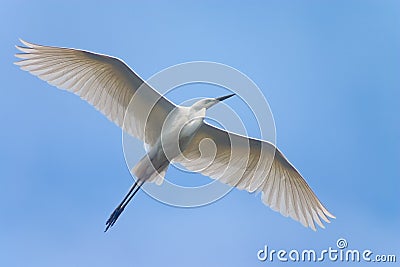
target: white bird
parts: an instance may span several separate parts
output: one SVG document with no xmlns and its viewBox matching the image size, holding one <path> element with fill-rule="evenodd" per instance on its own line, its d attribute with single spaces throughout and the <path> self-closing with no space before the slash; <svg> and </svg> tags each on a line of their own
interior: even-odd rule
<svg viewBox="0 0 400 267">
<path fill-rule="evenodd" d="M 207 109 L 232 96 L 202 99 L 189 107 L 177 106 L 161 95 L 144 81 L 121 60 L 110 56 L 74 49 L 37 45 L 20 40 L 25 47 L 15 46 L 22 52 L 15 55 L 22 60 L 15 63 L 24 70 L 57 87 L 74 93 L 91 104 L 129 134 L 145 142 L 151 149 L 136 165 L 131 172 L 138 178 L 123 200 L 114 211 L 106 223 L 106 232 L 114 223 L 144 182 L 152 182 L 161 183 L 171 161 L 178 162 L 189 170 L 197 171 L 221 182 L 251 192 L 262 192 L 262 201 L 273 209 L 300 222 L 304 226 L 316 230 L 315 223 L 324 228 L 321 219 L 329 223 L 328 217 L 335 218 L 321 203 L 298 171 L 272 143 L 247 137 L 223 130 L 206 123 L 204 119 Z M 205 138 L 213 140 L 216 147 L 215 153 L 200 153 L 199 144 Z M 198 166 L 206 164 L 205 168 L 199 170 Z M 248 155 L 248 159 L 244 161 L 242 155 Z M 133 108 L 127 112 L 128 106 Z M 127 117 L 124 122 L 125 112 Z"/>
</svg>

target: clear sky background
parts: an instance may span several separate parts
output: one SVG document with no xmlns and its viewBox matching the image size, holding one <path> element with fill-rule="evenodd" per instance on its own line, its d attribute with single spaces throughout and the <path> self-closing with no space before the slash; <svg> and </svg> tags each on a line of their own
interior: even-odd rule
<svg viewBox="0 0 400 267">
<path fill-rule="evenodd" d="M 257 251 L 267 245 L 272 249 L 324 249 L 335 246 L 337 238 L 344 237 L 352 249 L 370 249 L 379 254 L 396 254 L 400 262 L 399 226 L 400 222 L 399 188 L 400 138 L 400 5 L 398 1 L 347 1 L 239 1 L 165 2 L 69 1 L 2 1 L 0 11 L 0 69 L 2 85 L 0 147 L 0 261 L 2 266 L 265 266 L 272 263 L 257 261 Z M 111 231 L 103 234 L 105 221 L 133 182 L 124 161 L 121 143 L 121 131 L 93 108 L 75 96 L 52 87 L 13 65 L 19 37 L 35 43 L 79 48 L 120 57 L 145 79 L 166 67 L 193 60 L 206 60 L 224 63 L 244 72 L 261 88 L 271 106 L 277 129 L 277 144 L 290 160 L 302 173 L 322 201 L 337 218 L 323 230 L 314 232 L 264 206 L 258 196 L 235 190 L 216 203 L 200 208 L 189 209 L 175 208 L 160 203 L 140 192 Z"/>
</svg>

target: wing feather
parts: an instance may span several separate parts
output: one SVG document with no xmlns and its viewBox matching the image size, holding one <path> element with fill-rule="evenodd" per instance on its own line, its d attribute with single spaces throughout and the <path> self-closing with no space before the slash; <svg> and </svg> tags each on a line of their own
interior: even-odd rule
<svg viewBox="0 0 400 267">
<path fill-rule="evenodd" d="M 183 155 L 175 160 L 190 170 L 198 171 L 197 166 L 203 166 L 205 162 L 212 162 L 208 166 L 201 170 L 201 173 L 219 181 L 251 192 L 262 191 L 261 199 L 264 203 L 285 216 L 289 216 L 306 227 L 316 230 L 315 223 L 324 228 L 321 218 L 329 224 L 329 218 L 335 218 L 321 203 L 302 176 L 276 147 L 271 143 L 246 137 L 222 130 L 211 125 L 204 123 L 187 148 L 183 151 Z M 199 148 L 202 139 L 213 139 L 214 146 Z M 212 149 L 216 148 L 215 153 L 200 153 L 204 149 Z M 215 155 L 215 158 L 210 158 L 210 155 Z"/>
<path fill-rule="evenodd" d="M 16 57 L 22 60 L 15 63 L 23 70 L 27 71 L 50 84 L 78 95 L 96 108 L 108 118 L 133 136 L 142 140 L 148 144 L 153 145 L 160 135 L 163 123 L 168 114 L 176 107 L 147 84 L 121 60 L 113 57 L 81 50 L 38 45 L 21 40 L 23 46 L 15 46 L 23 53 L 17 53 Z M 128 107 L 133 98 L 135 104 L 145 108 L 136 109 Z M 124 126 L 124 116 L 128 112 L 130 116 Z"/>
</svg>

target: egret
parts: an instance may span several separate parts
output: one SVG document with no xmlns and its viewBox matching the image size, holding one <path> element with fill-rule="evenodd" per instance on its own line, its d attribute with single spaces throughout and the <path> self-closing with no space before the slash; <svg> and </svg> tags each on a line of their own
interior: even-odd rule
<svg viewBox="0 0 400 267">
<path fill-rule="evenodd" d="M 137 179 L 127 194 L 106 222 L 106 231 L 113 226 L 124 209 L 145 182 L 161 183 L 171 162 L 178 162 L 189 170 L 196 171 L 231 186 L 251 192 L 262 192 L 262 202 L 285 216 L 289 216 L 306 227 L 316 230 L 315 223 L 324 228 L 322 220 L 329 223 L 329 218 L 335 218 L 322 204 L 299 172 L 272 143 L 244 136 L 220 129 L 204 121 L 206 110 L 220 102 L 233 96 L 234 94 L 216 98 L 204 98 L 188 107 L 176 105 L 160 94 L 142 79 L 120 59 L 83 50 L 39 45 L 20 40 L 24 46 L 15 46 L 22 52 L 15 55 L 21 60 L 15 63 L 22 69 L 59 88 L 74 93 L 91 104 L 130 135 L 143 141 L 150 149 L 131 171 Z M 213 140 L 216 151 L 211 155 L 202 155 L 199 146 L 203 139 Z M 198 164 L 209 162 L 206 168 L 198 170 Z M 245 162 L 242 157 L 244 153 L 249 155 Z M 134 109 L 127 110 L 131 104 Z"/>
</svg>

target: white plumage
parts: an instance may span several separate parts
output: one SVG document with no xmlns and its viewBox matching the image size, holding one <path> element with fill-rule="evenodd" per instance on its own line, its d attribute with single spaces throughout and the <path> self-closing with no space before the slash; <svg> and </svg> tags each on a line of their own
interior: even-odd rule
<svg viewBox="0 0 400 267">
<path fill-rule="evenodd" d="M 305 226 L 316 230 L 315 223 L 324 228 L 322 221 L 329 222 L 328 217 L 335 218 L 321 203 L 301 175 L 277 148 L 269 142 L 246 137 L 219 129 L 203 121 L 207 109 L 232 95 L 220 98 L 200 100 L 190 107 L 177 106 L 161 95 L 146 83 L 121 60 L 113 57 L 75 49 L 44 46 L 34 44 L 21 40 L 25 47 L 17 46 L 21 53 L 15 55 L 22 60 L 15 63 L 20 67 L 52 85 L 78 95 L 92 105 L 129 134 L 145 142 L 150 148 L 148 154 L 131 170 L 138 180 L 107 222 L 107 229 L 113 225 L 130 200 L 144 182 L 152 182 L 161 183 L 170 162 L 179 162 L 187 169 L 198 172 L 224 183 L 251 192 L 261 191 L 263 202 L 274 210 L 301 222 Z M 213 142 L 202 142 L 202 140 L 212 140 Z"/>
</svg>

